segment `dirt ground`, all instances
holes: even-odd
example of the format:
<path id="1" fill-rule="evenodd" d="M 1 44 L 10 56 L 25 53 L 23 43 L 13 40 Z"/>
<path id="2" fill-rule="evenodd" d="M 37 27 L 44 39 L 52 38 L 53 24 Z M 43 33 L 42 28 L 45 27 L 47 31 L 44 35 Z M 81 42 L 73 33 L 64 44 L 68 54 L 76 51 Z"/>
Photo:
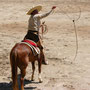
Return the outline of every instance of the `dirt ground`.
<path id="1" fill-rule="evenodd" d="M 15 44 L 16 43 L 21 41 L 25 35 L 27 31 L 28 22 L 29 16 L 25 14 L 30 8 L 31 7 L 37 5 L 42 5 L 43 7 L 42 11 L 39 13 L 44 13 L 50 10 L 53 5 L 56 5 L 57 7 L 56 9 L 51 15 L 41 21 L 46 21 L 46 23 L 48 27 L 48 31 L 44 36 L 43 42 L 44 50 L 46 58 L 49 62 L 49 65 L 42 65 L 42 73 L 43 83 L 38 83 L 38 72 L 37 63 L 36 61 L 35 81 L 31 82 L 30 80 L 31 76 L 30 76 L 32 71 L 31 69 L 31 65 L 30 63 L 27 69 L 27 73 L 25 77 L 25 86 L 24 84 L 25 90 L 90 90 L 90 1 L 88 0 L 38 0 L 0 0 L 0 90 L 12 90 L 11 85 L 12 85 L 11 74 L 10 62 L 9 57 L 10 51 Z M 77 30 L 78 38 L 78 53 L 76 59 L 75 61 L 74 58 L 76 50 L 76 42 L 75 31 L 74 26 L 72 20 L 74 19 L 79 21 L 75 21 Z M 81 17 L 78 19 L 79 15 Z M 81 16 L 80 13 L 80 9 L 81 11 Z"/>

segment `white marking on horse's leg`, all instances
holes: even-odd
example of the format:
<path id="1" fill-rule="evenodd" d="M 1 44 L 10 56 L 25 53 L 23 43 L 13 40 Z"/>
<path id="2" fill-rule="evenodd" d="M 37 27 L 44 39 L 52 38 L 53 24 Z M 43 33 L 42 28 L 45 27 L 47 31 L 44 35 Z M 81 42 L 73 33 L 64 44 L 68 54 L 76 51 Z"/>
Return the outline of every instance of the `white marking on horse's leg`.
<path id="1" fill-rule="evenodd" d="M 34 73 L 32 71 L 31 81 L 34 81 Z"/>
<path id="2" fill-rule="evenodd" d="M 44 82 L 43 81 L 41 77 L 41 73 L 39 73 L 38 78 L 40 83 Z"/>
<path id="3" fill-rule="evenodd" d="M 45 63 L 47 66 L 49 64 L 47 60 L 46 59 Z"/>

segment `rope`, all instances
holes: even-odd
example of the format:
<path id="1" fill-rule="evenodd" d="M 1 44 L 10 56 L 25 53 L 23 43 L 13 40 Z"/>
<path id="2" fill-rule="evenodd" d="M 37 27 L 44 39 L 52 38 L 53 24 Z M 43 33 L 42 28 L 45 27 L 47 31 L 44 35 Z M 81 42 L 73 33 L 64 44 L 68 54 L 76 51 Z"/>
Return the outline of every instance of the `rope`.
<path id="1" fill-rule="evenodd" d="M 74 29 L 76 38 L 76 48 L 75 55 L 73 60 L 75 61 L 78 53 L 78 45 L 79 47 L 78 42 L 78 38 L 76 25 L 76 21 L 77 21 L 80 19 L 81 15 L 81 9 L 78 5 L 77 7 L 79 10 L 79 14 L 76 20 L 74 17 L 73 19 L 65 12 L 63 10 L 63 12 L 69 19 L 70 20 L 73 22 Z"/>
<path id="2" fill-rule="evenodd" d="M 72 19 L 66 12 L 63 12 L 73 23 L 75 33 L 76 39 L 76 48 L 75 55 L 73 60 L 75 61 L 78 53 L 78 45 L 79 47 L 78 42 L 78 38 L 76 25 L 76 21 L 78 21 L 80 19 L 81 15 L 81 9 L 78 5 L 77 7 L 79 10 L 79 14 L 77 18 L 75 20 L 74 16 Z M 47 32 L 48 31 L 47 26 L 47 24 L 46 26 L 44 21 L 41 26 L 41 29 L 42 33 L 41 31 L 42 38 L 40 35 L 41 41 L 43 38 L 43 34 Z"/>
<path id="3" fill-rule="evenodd" d="M 73 20 L 74 30 L 75 30 L 76 42 L 76 51 L 75 56 L 73 60 L 75 61 L 78 53 L 78 38 L 76 26 L 75 20 Z"/>
<path id="4" fill-rule="evenodd" d="M 40 29 L 41 27 L 41 32 L 39 32 L 39 36 L 42 41 L 43 39 L 43 35 L 47 33 L 48 31 L 47 24 L 46 26 L 45 21 L 41 24 Z M 40 36 L 40 34 L 41 34 L 41 35 Z"/>

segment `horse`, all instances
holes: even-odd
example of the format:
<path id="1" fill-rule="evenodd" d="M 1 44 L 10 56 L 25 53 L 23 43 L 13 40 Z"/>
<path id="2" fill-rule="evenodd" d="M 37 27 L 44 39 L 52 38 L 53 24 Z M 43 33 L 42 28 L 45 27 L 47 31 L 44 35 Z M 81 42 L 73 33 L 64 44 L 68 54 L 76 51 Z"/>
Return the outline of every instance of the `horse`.
<path id="1" fill-rule="evenodd" d="M 11 48 L 10 57 L 11 70 L 12 78 L 12 84 L 13 90 L 19 90 L 17 79 L 17 71 L 18 69 L 17 68 L 21 69 L 20 70 L 21 75 L 20 76 L 21 90 L 24 90 L 24 78 L 26 74 L 26 69 L 30 61 L 32 65 L 32 72 L 31 79 L 33 82 L 34 78 L 35 64 L 36 59 L 38 62 L 38 70 L 39 74 L 38 78 L 40 83 L 42 82 L 41 73 L 41 68 L 42 60 L 44 59 L 43 50 L 44 49 L 40 48 L 40 54 L 35 56 L 32 51 L 30 47 L 27 45 L 23 43 L 17 43 L 17 45 L 16 43 L 12 49 Z"/>

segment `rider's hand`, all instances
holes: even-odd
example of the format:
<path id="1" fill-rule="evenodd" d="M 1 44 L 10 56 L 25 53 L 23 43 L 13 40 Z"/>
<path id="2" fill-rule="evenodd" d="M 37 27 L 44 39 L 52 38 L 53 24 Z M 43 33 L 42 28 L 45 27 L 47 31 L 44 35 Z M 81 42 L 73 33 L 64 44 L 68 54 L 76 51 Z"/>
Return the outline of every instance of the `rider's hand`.
<path id="1" fill-rule="evenodd" d="M 56 7 L 57 6 L 53 6 L 52 9 L 55 9 Z"/>

